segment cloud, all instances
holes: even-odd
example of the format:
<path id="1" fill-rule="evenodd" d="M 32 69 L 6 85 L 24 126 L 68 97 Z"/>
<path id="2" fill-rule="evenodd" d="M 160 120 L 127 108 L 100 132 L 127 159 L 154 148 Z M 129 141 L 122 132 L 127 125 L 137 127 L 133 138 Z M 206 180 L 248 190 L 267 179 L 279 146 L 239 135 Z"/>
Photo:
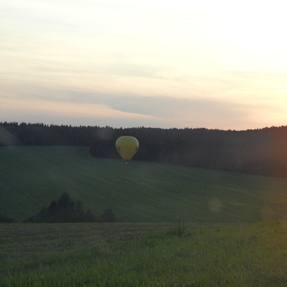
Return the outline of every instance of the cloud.
<path id="1" fill-rule="evenodd" d="M 237 125 L 238 128 L 244 127 L 248 127 L 249 121 L 249 110 L 246 106 L 237 104 L 230 102 L 211 99 L 193 98 L 152 97 L 119 97 L 119 98 L 106 100 L 107 104 L 108 104 L 115 109 L 126 112 L 133 112 L 140 114 L 160 117 L 168 126 L 184 127 L 188 127 L 231 128 Z"/>
<path id="2" fill-rule="evenodd" d="M 195 98 L 176 98 L 160 96 L 154 96 L 128 95 L 117 93 L 97 93 L 77 91 L 61 89 L 46 89 L 35 87 L 30 89 L 26 88 L 22 91 L 10 89 L 0 92 L 0 101 L 2 109 L 0 120 L 5 120 L 9 116 L 9 120 L 13 120 L 13 117 L 18 120 L 22 117 L 24 121 L 41 121 L 53 123 L 96 124 L 118 126 L 149 126 L 172 127 L 188 127 L 229 128 L 246 128 L 250 127 L 250 109 L 246 106 L 237 104 L 230 102 L 211 99 Z"/>

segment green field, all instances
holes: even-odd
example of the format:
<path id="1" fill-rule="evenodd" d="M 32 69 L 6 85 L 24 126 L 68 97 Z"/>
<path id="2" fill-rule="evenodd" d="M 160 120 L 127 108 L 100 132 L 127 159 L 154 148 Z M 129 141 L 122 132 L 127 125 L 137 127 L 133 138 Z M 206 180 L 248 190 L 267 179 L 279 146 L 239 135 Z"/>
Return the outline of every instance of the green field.
<path id="1" fill-rule="evenodd" d="M 272 287 L 287 287 L 287 225 L 282 223 L 264 224 L 258 224 L 240 225 L 188 226 L 184 237 L 178 237 L 173 234 L 174 225 L 142 224 L 12 224 L 0 225 L 0 287 L 9 287 L 206 287 Z"/>
<path id="2" fill-rule="evenodd" d="M 287 179 L 274 178 L 143 162 L 132 162 L 127 165 L 119 160 L 107 160 L 92 158 L 87 148 L 71 147 L 10 147 L 0 149 L 0 213 L 4 214 L 19 220 L 27 218 L 64 192 L 69 192 L 74 199 L 82 201 L 85 207 L 91 209 L 98 214 L 107 208 L 112 208 L 121 223 L 107 224 L 89 224 L 85 223 L 71 224 L 0 224 L 0 287 L 213 287 L 252 286 L 256 287 L 287 286 L 287 224 L 283 222 L 287 217 Z M 178 227 L 176 221 L 179 216 L 187 223 L 182 236 L 176 233 Z"/>
<path id="3" fill-rule="evenodd" d="M 72 197 L 83 202 L 84 207 L 92 209 L 97 215 L 107 208 L 113 208 L 119 222 L 174 222 L 178 216 L 189 222 L 254 222 L 260 220 L 266 220 L 283 219 L 287 217 L 287 180 L 283 179 L 239 174 L 221 171 L 216 171 L 144 162 L 132 162 L 127 165 L 119 160 L 108 160 L 92 158 L 89 153 L 87 148 L 73 147 L 1 147 L 0 152 L 0 213 L 21 220 L 31 216 L 44 206 L 64 192 L 70 193 Z"/>

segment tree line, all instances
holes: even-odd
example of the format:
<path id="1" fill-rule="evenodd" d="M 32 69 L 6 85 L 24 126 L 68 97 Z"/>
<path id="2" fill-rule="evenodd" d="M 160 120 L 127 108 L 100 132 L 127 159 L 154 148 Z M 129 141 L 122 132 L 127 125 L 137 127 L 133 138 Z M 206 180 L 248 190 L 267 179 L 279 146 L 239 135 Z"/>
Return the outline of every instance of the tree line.
<path id="1" fill-rule="evenodd" d="M 243 131 L 223 130 L 193 129 L 188 128 L 182 129 L 168 129 L 139 127 L 135 128 L 119 128 L 82 126 L 78 127 L 47 125 L 42 124 L 10 123 L 0 123 L 0 145 L 72 145 L 89 146 L 92 156 L 104 158 L 117 158 L 118 156 L 114 147 L 115 140 L 122 135 L 134 135 L 140 140 L 140 149 L 134 160 L 152 161 L 177 164 L 203 168 L 218 169 L 274 176 L 287 176 L 287 127 L 275 127 Z"/>
<path id="2" fill-rule="evenodd" d="M 85 210 L 83 207 L 81 202 L 73 200 L 68 193 L 63 193 L 58 200 L 54 200 L 50 203 L 48 207 L 44 207 L 37 213 L 24 221 L 27 222 L 46 222 L 53 223 L 74 222 L 72 223 L 81 222 L 115 222 L 115 216 L 114 212 L 110 209 L 106 209 L 103 213 L 98 216 L 90 210 Z"/>
<path id="3" fill-rule="evenodd" d="M 65 192 L 56 200 L 51 201 L 47 207 L 43 207 L 40 211 L 23 221 L 25 222 L 36 223 L 66 223 L 89 222 L 93 222 L 110 223 L 116 221 L 116 217 L 112 209 L 107 209 L 103 211 L 100 215 L 96 215 L 95 213 L 90 210 L 85 210 L 83 207 L 81 202 L 73 200 L 69 194 Z M 11 223 L 16 221 L 6 216 L 0 214 L 0 223 Z"/>

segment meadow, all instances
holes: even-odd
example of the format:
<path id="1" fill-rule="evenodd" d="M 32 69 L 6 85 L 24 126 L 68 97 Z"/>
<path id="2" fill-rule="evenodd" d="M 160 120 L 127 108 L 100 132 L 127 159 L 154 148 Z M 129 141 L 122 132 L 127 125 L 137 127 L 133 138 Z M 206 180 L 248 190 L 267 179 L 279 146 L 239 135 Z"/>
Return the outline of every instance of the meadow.
<path id="1" fill-rule="evenodd" d="M 255 287 L 286 286 L 287 282 L 286 270 L 287 266 L 287 225 L 283 223 L 259 223 L 255 224 L 188 225 L 182 237 L 175 234 L 176 225 L 169 224 L 0 224 L 0 287 L 9 287 L 124 287 L 196 287 L 211 286 L 230 287 L 234 286 Z"/>
<path id="2" fill-rule="evenodd" d="M 287 180 L 283 178 L 275 178 L 144 162 L 131 162 L 127 164 L 119 160 L 100 159 L 91 157 L 86 147 L 37 147 L 10 147 L 0 148 L 0 209 L 1 213 L 20 221 L 30 216 L 64 192 L 68 192 L 74 199 L 83 201 L 84 206 L 97 213 L 107 208 L 112 208 L 117 215 L 117 223 L 38 224 L 22 223 L 0 224 L 0 287 L 146 287 L 261 286 L 286 286 L 287 282 L 287 224 L 283 222 L 286 218 L 287 191 Z"/>
<path id="3" fill-rule="evenodd" d="M 174 222 L 179 217 L 188 222 L 216 223 L 227 222 L 252 222 L 281 219 L 285 219 L 287 215 L 287 179 L 249 175 L 229 172 L 209 170 L 148 162 L 138 162 L 134 161 L 126 164 L 120 160 L 99 159 L 91 157 L 87 147 L 72 147 L 60 146 L 43 147 L 39 146 L 21 147 L 0 147 L 0 212 L 17 220 L 24 220 L 37 212 L 64 192 L 68 192 L 75 200 L 81 200 L 86 207 L 98 214 L 107 208 L 113 209 L 119 222 Z"/>

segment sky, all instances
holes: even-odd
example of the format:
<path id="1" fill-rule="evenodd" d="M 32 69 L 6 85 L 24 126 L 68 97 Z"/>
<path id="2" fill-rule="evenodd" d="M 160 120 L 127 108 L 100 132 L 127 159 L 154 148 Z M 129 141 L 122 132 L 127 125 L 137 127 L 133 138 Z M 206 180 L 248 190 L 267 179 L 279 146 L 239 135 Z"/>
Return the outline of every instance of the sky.
<path id="1" fill-rule="evenodd" d="M 287 1 L 241 0 L 176 0 L 81 0 L 0 0 L 0 121 L 41 122 L 49 124 L 93 125 L 120 127 L 140 126 L 163 127 L 199 127 L 229 129 L 244 129 L 283 125 L 287 125 L 287 39 L 286 35 L 287 19 Z"/>

